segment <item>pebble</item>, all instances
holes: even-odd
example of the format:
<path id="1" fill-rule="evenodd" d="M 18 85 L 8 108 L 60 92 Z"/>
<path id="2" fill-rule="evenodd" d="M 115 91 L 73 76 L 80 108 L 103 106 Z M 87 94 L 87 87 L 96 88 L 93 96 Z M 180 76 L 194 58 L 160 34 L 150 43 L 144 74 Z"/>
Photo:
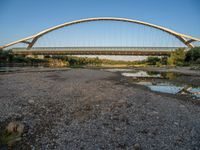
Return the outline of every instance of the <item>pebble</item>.
<path id="1" fill-rule="evenodd" d="M 135 145 L 134 143 L 133 149 L 136 150 L 141 150 L 141 148 L 140 144 L 136 143 Z"/>
<path id="2" fill-rule="evenodd" d="M 28 100 L 29 105 L 30 104 L 33 104 L 34 102 L 34 100 Z"/>
<path id="3" fill-rule="evenodd" d="M 20 136 L 24 131 L 24 124 L 20 122 L 16 121 L 12 121 L 14 122 L 11 122 L 7 125 L 6 130 L 11 133 L 17 132 Z"/>
<path id="4" fill-rule="evenodd" d="M 26 143 L 33 149 L 47 148 L 46 145 L 49 145 L 48 149 L 81 149 L 81 147 L 85 149 L 131 149 L 135 150 L 148 149 L 178 149 L 191 149 L 199 143 L 198 134 L 200 122 L 200 107 L 178 99 L 179 95 L 173 97 L 169 97 L 164 95 L 160 96 L 138 86 L 131 85 L 126 87 L 119 82 L 118 78 L 110 80 L 113 75 L 102 71 L 85 69 L 71 69 L 71 71 L 65 72 L 44 72 L 40 75 L 36 73 L 12 74 L 1 76 L 1 87 L 0 98 L 1 102 L 0 107 L 0 119 L 2 130 L 9 119 L 11 121 L 20 119 L 24 125 L 26 125 L 28 130 L 23 135 L 20 145 L 25 149 L 29 148 Z M 62 81 L 49 78 L 45 76 L 54 76 L 57 75 L 68 80 Z M 16 87 L 20 86 L 14 81 L 23 80 L 22 91 Z M 74 119 L 74 114 L 78 109 L 82 118 Z M 149 128 L 149 131 L 144 131 L 145 134 L 136 131 Z M 46 92 L 39 91 L 38 87 L 42 87 Z M 84 82 L 91 81 L 89 85 Z M 74 94 L 80 96 L 74 98 Z M 179 125 L 175 125 L 174 122 L 178 122 Z M 177 135 L 181 136 L 181 139 L 176 137 Z M 11 125 L 10 129 L 12 132 L 13 128 Z M 183 109 L 183 105 L 188 109 Z M 56 148 L 52 147 L 56 144 Z M 180 126 L 180 121 L 183 125 Z M 118 143 L 121 143 L 118 148 Z"/>

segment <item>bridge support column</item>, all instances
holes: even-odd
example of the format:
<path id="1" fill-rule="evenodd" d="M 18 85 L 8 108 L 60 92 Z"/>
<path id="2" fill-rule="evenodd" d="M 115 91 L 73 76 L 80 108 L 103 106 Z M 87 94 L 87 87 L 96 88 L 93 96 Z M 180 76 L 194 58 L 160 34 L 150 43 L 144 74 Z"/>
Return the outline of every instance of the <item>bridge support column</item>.
<path id="1" fill-rule="evenodd" d="M 186 45 L 190 48 L 195 48 L 193 47 L 195 46 L 190 43 L 194 40 L 191 40 L 187 41 L 184 37 L 178 36 L 176 37 L 180 40 Z"/>
<path id="2" fill-rule="evenodd" d="M 39 37 L 35 37 L 28 46 L 27 49 L 31 49 L 35 43 L 37 41 Z"/>
<path id="3" fill-rule="evenodd" d="M 36 55 L 36 58 L 40 59 L 44 59 L 44 55 Z"/>
<path id="4" fill-rule="evenodd" d="M 26 55 L 26 57 L 31 58 L 44 59 L 44 55 Z"/>

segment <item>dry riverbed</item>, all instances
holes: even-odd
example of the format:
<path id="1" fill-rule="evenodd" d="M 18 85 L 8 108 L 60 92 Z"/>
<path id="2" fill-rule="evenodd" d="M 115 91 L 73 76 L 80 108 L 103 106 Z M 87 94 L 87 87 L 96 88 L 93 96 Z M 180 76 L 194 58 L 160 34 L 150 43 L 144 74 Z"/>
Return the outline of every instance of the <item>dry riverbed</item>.
<path id="1" fill-rule="evenodd" d="M 192 98 L 175 95 L 164 94 L 153 92 L 142 86 L 132 83 L 127 77 L 123 77 L 118 73 L 92 69 L 68 69 L 70 70 L 40 71 L 30 71 L 6 73 L 0 74 L 0 131 L 3 131 L 8 123 L 14 121 L 19 121 L 25 125 L 24 132 L 21 140 L 14 145 L 14 149 L 57 149 L 67 149 L 71 150 L 82 149 L 90 150 L 95 149 L 133 149 L 137 146 L 144 150 L 180 150 L 200 150 L 200 105 L 192 102 Z M 194 77 L 196 82 L 199 82 L 198 71 Z"/>

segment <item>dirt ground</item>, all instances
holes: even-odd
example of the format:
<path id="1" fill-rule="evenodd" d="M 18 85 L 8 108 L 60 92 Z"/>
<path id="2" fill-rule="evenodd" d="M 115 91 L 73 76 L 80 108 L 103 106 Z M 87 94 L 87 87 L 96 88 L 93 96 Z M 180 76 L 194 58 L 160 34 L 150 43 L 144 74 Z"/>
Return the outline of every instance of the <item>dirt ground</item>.
<path id="1" fill-rule="evenodd" d="M 6 124 L 12 121 L 19 121 L 25 124 L 25 132 L 22 137 L 22 140 L 13 147 L 16 149 L 62 149 L 76 150 L 81 149 L 89 150 L 98 149 L 127 149 L 133 150 L 135 144 L 139 144 L 142 150 L 200 150 L 200 106 L 191 102 L 188 97 L 188 101 L 182 100 L 182 97 L 174 96 L 152 92 L 146 88 L 131 83 L 125 78 L 116 73 L 93 69 L 68 69 L 70 70 L 40 71 L 30 72 L 6 73 L 0 75 L 0 129 L 2 130 Z M 194 76 L 198 75 L 197 71 Z"/>

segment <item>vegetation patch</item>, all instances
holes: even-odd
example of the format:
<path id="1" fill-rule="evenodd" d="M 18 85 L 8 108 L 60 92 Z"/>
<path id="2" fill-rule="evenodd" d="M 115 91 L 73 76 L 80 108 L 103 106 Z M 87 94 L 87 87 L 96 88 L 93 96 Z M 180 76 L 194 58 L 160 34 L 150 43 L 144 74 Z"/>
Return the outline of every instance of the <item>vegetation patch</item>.
<path id="1" fill-rule="evenodd" d="M 6 127 L 0 134 L 0 148 L 4 146 L 8 146 L 11 147 L 17 142 L 21 140 L 21 135 L 23 134 L 24 130 L 24 124 L 21 124 L 23 123 L 16 121 L 12 121 L 14 122 L 10 122 Z"/>

